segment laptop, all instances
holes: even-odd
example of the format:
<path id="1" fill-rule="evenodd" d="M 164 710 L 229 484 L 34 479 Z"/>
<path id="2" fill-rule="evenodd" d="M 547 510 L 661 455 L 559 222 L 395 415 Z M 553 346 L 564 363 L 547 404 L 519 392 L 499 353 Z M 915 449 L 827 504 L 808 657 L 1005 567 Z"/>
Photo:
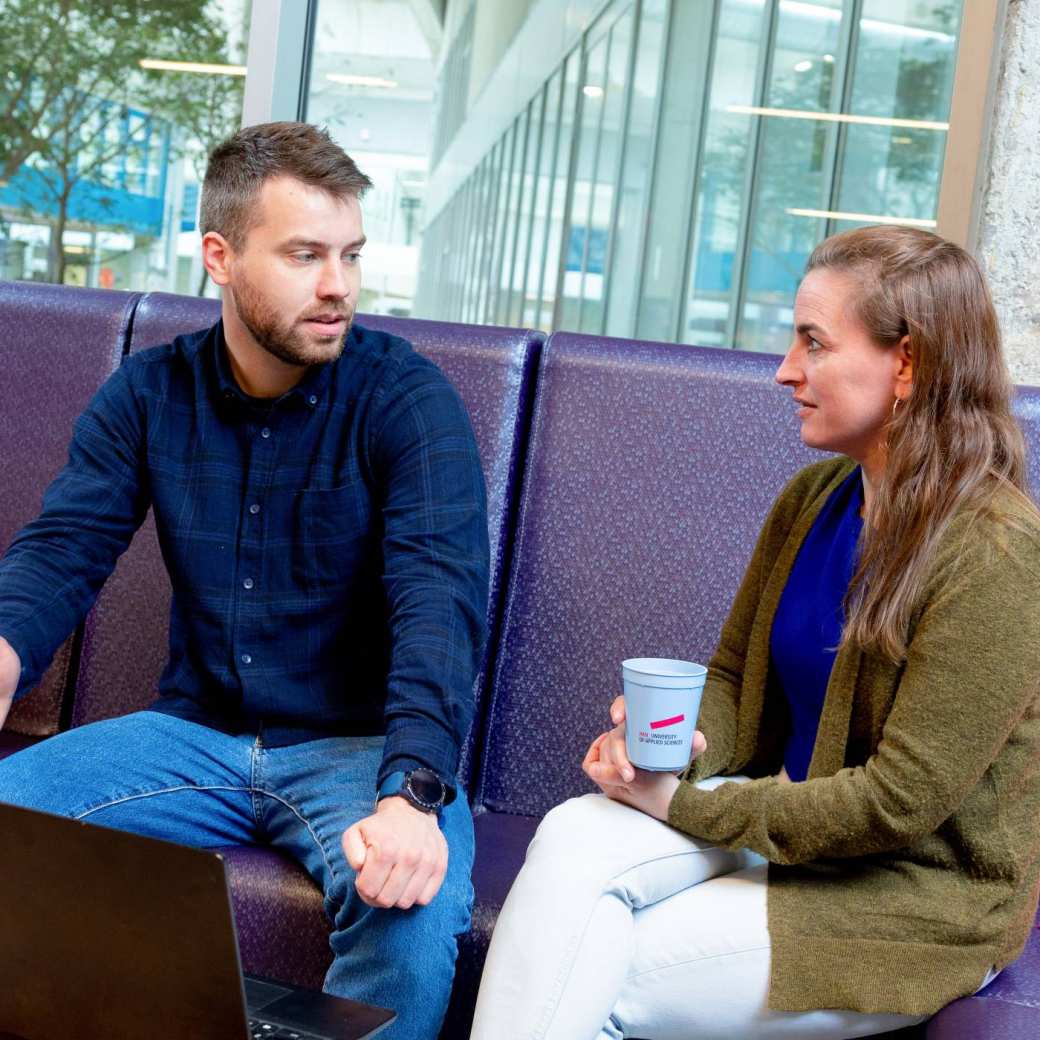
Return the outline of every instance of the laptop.
<path id="1" fill-rule="evenodd" d="M 362 1040 L 376 1035 L 396 1017 L 392 1011 L 242 974 L 224 863 L 219 854 L 0 803 L 0 1035 L 35 1040 L 138 1040 L 165 1036 L 207 1040 L 249 1040 L 254 1037 L 299 1040 Z"/>

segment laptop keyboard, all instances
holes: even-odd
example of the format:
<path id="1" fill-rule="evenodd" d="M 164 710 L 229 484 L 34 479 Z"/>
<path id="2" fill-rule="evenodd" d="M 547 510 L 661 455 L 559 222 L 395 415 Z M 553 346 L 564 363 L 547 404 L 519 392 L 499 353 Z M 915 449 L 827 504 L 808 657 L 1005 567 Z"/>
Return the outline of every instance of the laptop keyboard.
<path id="1" fill-rule="evenodd" d="M 282 1026 L 256 1019 L 250 1019 L 248 1024 L 250 1037 L 254 1040 L 323 1040 L 315 1034 L 302 1032 L 296 1029 Z"/>

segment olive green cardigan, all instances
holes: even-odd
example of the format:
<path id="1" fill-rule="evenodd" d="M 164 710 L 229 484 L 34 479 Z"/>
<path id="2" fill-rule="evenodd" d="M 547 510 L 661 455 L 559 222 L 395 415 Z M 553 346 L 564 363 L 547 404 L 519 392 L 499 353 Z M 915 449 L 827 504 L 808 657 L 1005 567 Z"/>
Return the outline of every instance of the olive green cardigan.
<path id="1" fill-rule="evenodd" d="M 787 724 L 785 698 L 768 684 L 770 630 L 780 596 L 802 542 L 824 502 L 854 465 L 841 457 L 812 465 L 797 475 L 772 507 L 712 661 L 698 724 L 709 747 L 691 766 L 669 806 L 670 825 L 727 848 L 748 847 L 769 859 L 768 923 L 772 946 L 769 1007 L 787 1012 L 840 1007 L 864 1012 L 933 1013 L 952 999 L 976 991 L 990 966 L 1004 967 L 1022 951 L 1037 909 L 1040 856 L 1040 523 L 1009 494 L 997 504 L 1016 526 L 992 518 L 956 519 L 940 542 L 924 593 L 910 623 L 907 656 L 901 667 L 846 646 L 835 655 L 807 780 L 797 783 L 778 782 Z M 714 774 L 746 773 L 758 779 L 701 791 L 692 782 Z"/>

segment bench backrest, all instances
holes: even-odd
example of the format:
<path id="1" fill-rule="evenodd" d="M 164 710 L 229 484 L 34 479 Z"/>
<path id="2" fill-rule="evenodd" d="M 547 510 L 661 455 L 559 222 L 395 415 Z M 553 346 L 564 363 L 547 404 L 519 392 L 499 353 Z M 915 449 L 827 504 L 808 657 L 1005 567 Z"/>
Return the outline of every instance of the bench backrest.
<path id="1" fill-rule="evenodd" d="M 820 454 L 802 446 L 790 394 L 775 385 L 776 356 L 556 333 L 543 352 L 501 639 L 488 707 L 483 758 L 475 802 L 491 810 L 540 815 L 565 798 L 593 789 L 579 768 L 588 743 L 608 726 L 608 706 L 620 689 L 620 661 L 633 656 L 675 657 L 708 662 L 770 504 L 789 477 Z M 1040 491 L 1040 388 L 1018 388 L 1015 411 L 1029 440 L 1032 488 Z"/>
<path id="2" fill-rule="evenodd" d="M 778 359 L 765 355 L 556 333 L 543 351 L 501 638 L 493 680 L 477 802 L 490 810 L 540 815 L 565 798 L 593 789 L 579 767 L 589 742 L 609 725 L 608 706 L 620 690 L 620 663 L 627 657 L 660 656 L 707 662 L 771 502 L 789 477 L 818 455 L 801 445 L 790 396 L 772 382 Z"/>
<path id="3" fill-rule="evenodd" d="M 97 389 L 118 365 L 124 348 L 129 319 L 138 294 L 3 281 L 0 285 L 0 348 L 3 369 L 0 392 L 0 552 L 4 551 L 20 528 L 38 515 L 44 490 L 65 463 L 74 421 Z M 57 732 L 70 668 L 74 665 L 73 636 L 60 649 L 38 686 L 13 708 L 5 729 L 29 735 L 44 736 Z"/>

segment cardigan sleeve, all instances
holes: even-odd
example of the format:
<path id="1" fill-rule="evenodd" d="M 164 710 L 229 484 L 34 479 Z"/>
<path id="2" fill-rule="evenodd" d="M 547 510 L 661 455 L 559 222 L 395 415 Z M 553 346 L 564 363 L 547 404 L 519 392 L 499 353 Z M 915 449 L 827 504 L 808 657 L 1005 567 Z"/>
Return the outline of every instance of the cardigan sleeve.
<path id="1" fill-rule="evenodd" d="M 852 467 L 848 460 L 831 459 L 808 466 L 793 477 L 772 505 L 759 535 L 754 551 L 720 635 L 718 646 L 709 663 L 709 670 L 696 727 L 706 736 L 707 749 L 690 764 L 684 778 L 692 783 L 722 773 L 736 773 L 747 766 L 746 756 L 738 753 L 737 733 L 741 694 L 744 689 L 751 635 L 761 598 L 779 552 L 800 514 L 828 485 Z"/>
<path id="2" fill-rule="evenodd" d="M 1035 710 L 1040 684 L 1040 539 L 1035 532 L 995 531 L 982 520 L 971 531 L 972 539 L 948 545 L 935 569 L 920 617 L 910 639 L 905 666 L 876 751 L 864 764 L 800 783 L 782 784 L 771 777 L 704 791 L 682 782 L 669 808 L 669 823 L 677 829 L 728 848 L 748 847 L 776 863 L 795 864 L 825 857 L 863 856 L 904 847 L 936 830 L 987 772 L 1022 720 Z"/>
<path id="3" fill-rule="evenodd" d="M 696 726 L 706 736 L 707 749 L 692 762 L 684 778 L 694 782 L 721 773 L 734 772 L 732 761 L 736 748 L 737 718 L 751 628 L 765 579 L 767 546 L 775 537 L 783 502 L 782 496 L 774 505 L 761 532 L 752 558 L 739 587 L 732 607 L 721 632 L 718 646 L 709 663 L 709 669 Z"/>

